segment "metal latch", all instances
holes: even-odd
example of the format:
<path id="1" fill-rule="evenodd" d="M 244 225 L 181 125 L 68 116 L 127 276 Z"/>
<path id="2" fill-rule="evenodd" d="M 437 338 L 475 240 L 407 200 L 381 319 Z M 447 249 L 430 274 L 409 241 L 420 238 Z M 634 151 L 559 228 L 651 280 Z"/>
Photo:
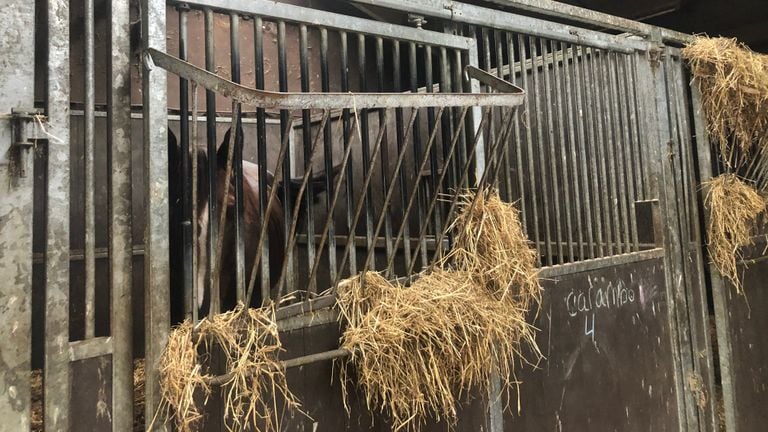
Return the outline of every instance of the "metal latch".
<path id="1" fill-rule="evenodd" d="M 34 141 L 38 139 L 37 133 L 36 122 L 44 122 L 45 120 L 41 110 L 36 108 L 13 108 L 11 112 L 12 137 L 11 150 L 11 154 L 16 156 L 15 165 L 17 168 L 16 172 L 21 179 L 27 177 L 26 167 L 28 166 L 29 158 L 30 153 L 34 146 Z"/>

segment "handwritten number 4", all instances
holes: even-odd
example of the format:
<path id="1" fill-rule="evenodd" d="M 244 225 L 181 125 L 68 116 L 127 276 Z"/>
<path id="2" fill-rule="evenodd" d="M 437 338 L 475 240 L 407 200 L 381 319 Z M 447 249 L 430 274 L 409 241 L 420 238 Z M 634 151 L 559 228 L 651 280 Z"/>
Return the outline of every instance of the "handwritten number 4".
<path id="1" fill-rule="evenodd" d="M 584 331 L 586 336 L 591 336 L 593 343 L 595 339 L 594 335 L 595 329 L 595 316 L 593 313 L 591 316 L 591 329 L 589 326 L 589 319 L 587 315 L 584 316 L 585 320 Z"/>

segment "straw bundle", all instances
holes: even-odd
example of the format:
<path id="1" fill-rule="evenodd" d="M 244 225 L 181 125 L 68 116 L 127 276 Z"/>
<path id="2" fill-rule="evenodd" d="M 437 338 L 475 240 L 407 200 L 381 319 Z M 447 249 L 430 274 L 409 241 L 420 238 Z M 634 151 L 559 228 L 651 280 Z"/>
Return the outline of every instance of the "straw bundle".
<path id="1" fill-rule="evenodd" d="M 742 181 L 735 174 L 723 174 L 707 182 L 708 191 L 705 202 L 710 212 L 710 220 L 708 228 L 708 249 L 713 263 L 721 275 L 730 280 L 738 292 L 742 292 L 742 285 L 737 272 L 737 260 L 741 258 L 740 248 L 751 244 L 751 236 L 758 217 L 766 208 L 766 201 L 753 187 Z"/>
<path id="2" fill-rule="evenodd" d="M 745 156 L 757 150 L 762 151 L 768 141 L 768 110 L 765 105 L 768 100 L 768 56 L 757 54 L 734 39 L 700 37 L 683 49 L 682 54 L 689 62 L 692 74 L 702 94 L 702 105 L 707 119 L 710 133 L 717 142 L 725 163 L 730 166 L 733 162 L 733 150 L 740 150 Z M 736 161 L 737 165 L 745 161 Z"/>
<path id="3" fill-rule="evenodd" d="M 200 397 L 204 406 L 212 391 L 209 382 L 212 377 L 210 367 L 203 366 L 203 362 L 199 360 L 199 352 L 211 353 L 213 348 L 221 353 L 231 378 L 223 387 L 225 395 L 224 418 L 230 430 L 243 430 L 246 426 L 258 431 L 278 431 L 281 414 L 278 400 L 283 400 L 283 408 L 293 408 L 299 405 L 288 388 L 283 370 L 276 356 L 282 350 L 275 321 L 273 308 L 249 309 L 240 306 L 234 310 L 201 321 L 195 329 L 189 321 L 183 323 L 170 334 L 166 349 L 160 360 L 161 408 L 175 423 L 179 430 L 188 431 L 202 419 L 201 407 L 196 404 L 196 398 Z"/>
<path id="4" fill-rule="evenodd" d="M 541 356 L 535 343 L 535 329 L 524 320 L 530 307 L 540 299 L 540 289 L 533 264 L 533 255 L 523 233 L 514 207 L 501 202 L 496 193 L 483 191 L 475 195 L 464 195 L 457 221 L 453 226 L 456 236 L 456 249 L 433 268 L 423 273 L 408 287 L 389 282 L 377 273 L 366 272 L 340 285 L 337 294 L 342 318 L 348 323 L 340 345 L 351 352 L 350 360 L 341 369 L 343 380 L 348 377 L 352 366 L 356 380 L 365 392 L 367 407 L 390 415 L 396 429 L 417 430 L 428 418 L 443 419 L 453 426 L 457 420 L 457 403 L 473 388 L 488 393 L 491 374 L 497 374 L 504 380 L 507 391 L 514 385 L 515 364 L 524 360 L 524 344 L 537 356 Z"/>

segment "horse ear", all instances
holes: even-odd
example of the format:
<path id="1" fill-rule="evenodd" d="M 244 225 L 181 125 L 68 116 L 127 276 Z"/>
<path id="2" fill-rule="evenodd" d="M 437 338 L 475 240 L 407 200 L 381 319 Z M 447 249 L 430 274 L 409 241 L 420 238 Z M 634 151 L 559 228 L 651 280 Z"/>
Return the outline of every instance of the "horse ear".
<path id="1" fill-rule="evenodd" d="M 228 151 L 231 138 L 231 127 L 226 131 L 221 143 L 216 152 L 217 164 L 222 167 L 225 167 L 226 165 L 228 155 Z M 243 136 L 243 129 L 241 125 L 238 129 L 238 134 L 236 137 L 242 144 Z"/>

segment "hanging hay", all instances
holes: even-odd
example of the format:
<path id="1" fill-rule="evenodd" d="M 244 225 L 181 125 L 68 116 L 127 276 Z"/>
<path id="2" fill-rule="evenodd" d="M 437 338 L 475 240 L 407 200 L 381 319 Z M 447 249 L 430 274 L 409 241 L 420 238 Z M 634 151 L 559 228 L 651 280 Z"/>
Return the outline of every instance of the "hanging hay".
<path id="1" fill-rule="evenodd" d="M 257 431 L 278 431 L 282 410 L 299 407 L 296 399 L 288 388 L 284 372 L 276 356 L 282 350 L 272 308 L 248 309 L 241 306 L 232 311 L 201 321 L 195 329 L 188 320 L 179 326 L 170 335 L 166 349 L 160 360 L 161 411 L 173 420 L 180 431 L 190 431 L 203 417 L 202 409 L 212 392 L 210 381 L 213 375 L 210 366 L 205 366 L 199 353 L 208 353 L 203 359 L 209 360 L 212 349 L 220 352 L 230 378 L 224 386 L 224 419 L 229 430 L 241 430 L 247 427 Z M 282 400 L 283 409 L 279 409 Z"/>
<path id="2" fill-rule="evenodd" d="M 453 231 L 455 240 L 453 249 L 440 264 L 447 268 L 453 268 L 473 274 L 479 284 L 485 287 L 501 301 L 512 295 L 513 303 L 527 310 L 531 302 L 540 300 L 540 288 L 536 266 L 536 251 L 530 247 L 530 243 L 522 228 L 519 215 L 520 211 L 511 203 L 507 203 L 501 200 L 497 191 L 483 190 L 473 194 L 464 194 L 460 196 L 458 215 L 449 229 Z"/>
<path id="3" fill-rule="evenodd" d="M 768 100 L 768 56 L 757 54 L 734 39 L 700 37 L 683 49 L 682 54 L 688 61 L 693 76 L 702 94 L 702 104 L 711 134 L 718 144 L 725 163 L 731 165 L 734 146 L 744 154 L 754 154 L 754 150 L 761 150 L 768 142 L 768 110 L 765 105 Z"/>
<path id="4" fill-rule="evenodd" d="M 458 403 L 472 388 L 488 395 L 491 374 L 499 374 L 509 391 L 515 383 L 515 364 L 524 360 L 525 347 L 541 358 L 535 342 L 535 329 L 525 321 L 529 308 L 540 300 L 540 288 L 533 263 L 534 256 L 523 234 L 515 207 L 501 202 L 495 192 L 478 192 L 478 200 L 472 205 L 473 195 L 464 195 L 457 220 L 453 226 L 456 236 L 454 251 L 432 269 L 421 275 L 408 287 L 389 282 L 377 273 L 368 272 L 341 283 L 337 293 L 341 317 L 348 323 L 340 344 L 352 354 L 341 370 L 343 381 L 352 373 L 365 393 L 367 408 L 390 415 L 396 429 L 417 430 L 428 418 L 443 419 L 450 425 L 456 425 Z"/>
<path id="5" fill-rule="evenodd" d="M 766 201 L 754 188 L 742 181 L 735 174 L 723 174 L 705 183 L 708 189 L 705 201 L 710 213 L 710 219 L 708 229 L 708 250 L 713 263 L 721 275 L 731 281 L 738 292 L 742 292 L 742 285 L 737 270 L 737 262 L 741 257 L 740 249 L 751 244 L 751 236 L 758 217 L 766 209 Z"/>

